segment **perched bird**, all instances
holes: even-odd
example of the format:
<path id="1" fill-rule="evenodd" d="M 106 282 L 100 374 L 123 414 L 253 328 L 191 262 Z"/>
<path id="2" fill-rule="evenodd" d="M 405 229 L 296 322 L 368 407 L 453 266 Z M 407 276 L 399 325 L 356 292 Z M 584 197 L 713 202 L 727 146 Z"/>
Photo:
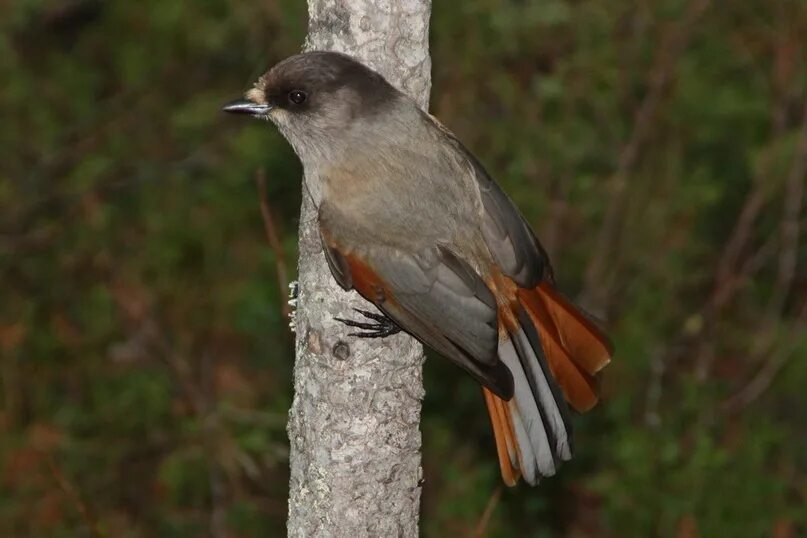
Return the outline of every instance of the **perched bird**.
<path id="1" fill-rule="evenodd" d="M 598 401 L 594 375 L 610 361 L 613 347 L 595 323 L 556 290 L 549 258 L 518 210 L 472 154 L 445 127 L 377 73 L 347 55 L 331 52 L 310 52 L 293 56 L 272 67 L 241 99 L 224 106 L 225 111 L 271 120 L 295 149 L 309 177 L 320 178 L 307 186 L 317 209 L 321 239 L 332 274 L 344 290 L 354 289 L 383 313 L 363 313 L 373 321 L 339 320 L 364 330 L 357 336 L 380 337 L 404 330 L 467 371 L 481 383 L 493 427 L 503 482 L 513 486 L 520 476 L 533 485 L 572 457 L 572 434 L 569 407 L 583 413 Z"/>

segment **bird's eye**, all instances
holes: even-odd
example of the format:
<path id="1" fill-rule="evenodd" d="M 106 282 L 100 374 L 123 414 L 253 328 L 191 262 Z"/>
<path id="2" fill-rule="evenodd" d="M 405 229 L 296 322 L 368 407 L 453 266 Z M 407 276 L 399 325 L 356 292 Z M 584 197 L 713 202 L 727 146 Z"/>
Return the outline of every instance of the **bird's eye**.
<path id="1" fill-rule="evenodd" d="M 306 101 L 308 95 L 304 91 L 298 90 L 293 90 L 288 93 L 289 100 L 298 105 Z"/>

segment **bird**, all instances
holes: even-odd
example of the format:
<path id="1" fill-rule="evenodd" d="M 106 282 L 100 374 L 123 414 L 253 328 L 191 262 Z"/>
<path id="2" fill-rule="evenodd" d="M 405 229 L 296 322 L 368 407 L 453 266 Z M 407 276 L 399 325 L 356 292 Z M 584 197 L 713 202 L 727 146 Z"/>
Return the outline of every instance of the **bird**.
<path id="1" fill-rule="evenodd" d="M 615 349 L 597 321 L 558 291 L 549 257 L 519 210 L 473 154 L 446 127 L 378 73 L 347 54 L 313 50 L 286 58 L 267 71 L 242 97 L 224 106 L 223 111 L 271 121 L 296 151 L 309 181 L 304 184 L 316 207 L 320 238 L 332 276 L 344 290 L 354 290 L 377 308 L 377 312 L 361 310 L 362 320 L 337 318 L 357 330 L 357 337 L 380 338 L 404 331 L 466 371 L 480 383 L 491 422 L 502 480 L 511 487 L 521 479 L 532 486 L 554 473 L 573 456 L 572 411 L 586 412 L 599 401 L 597 373 L 610 362 Z"/>

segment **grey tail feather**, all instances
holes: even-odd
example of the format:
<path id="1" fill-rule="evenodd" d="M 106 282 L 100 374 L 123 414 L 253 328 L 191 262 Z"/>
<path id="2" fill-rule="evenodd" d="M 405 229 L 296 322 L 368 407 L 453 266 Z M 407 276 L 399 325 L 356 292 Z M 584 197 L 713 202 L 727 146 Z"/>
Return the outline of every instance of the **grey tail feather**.
<path id="1" fill-rule="evenodd" d="M 517 464 L 528 484 L 534 485 L 544 476 L 552 476 L 563 461 L 568 461 L 572 456 L 572 430 L 568 406 L 548 367 L 538 333 L 525 311 L 521 310 L 519 314 L 520 328 L 511 332 L 509 340 L 500 342 L 499 357 L 510 369 L 514 382 L 514 397 L 509 403 L 516 440 L 519 446 L 520 460 Z"/>

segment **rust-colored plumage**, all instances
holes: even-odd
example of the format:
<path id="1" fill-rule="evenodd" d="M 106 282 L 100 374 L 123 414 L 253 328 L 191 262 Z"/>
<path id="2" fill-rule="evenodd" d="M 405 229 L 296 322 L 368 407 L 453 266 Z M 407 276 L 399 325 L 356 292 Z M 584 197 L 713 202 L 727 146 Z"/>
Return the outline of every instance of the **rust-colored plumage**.
<path id="1" fill-rule="evenodd" d="M 508 409 L 508 403 L 492 393 L 487 388 L 482 387 L 493 430 L 502 478 L 506 485 L 510 487 L 514 486 L 520 477 L 518 469 L 518 450 Z"/>

